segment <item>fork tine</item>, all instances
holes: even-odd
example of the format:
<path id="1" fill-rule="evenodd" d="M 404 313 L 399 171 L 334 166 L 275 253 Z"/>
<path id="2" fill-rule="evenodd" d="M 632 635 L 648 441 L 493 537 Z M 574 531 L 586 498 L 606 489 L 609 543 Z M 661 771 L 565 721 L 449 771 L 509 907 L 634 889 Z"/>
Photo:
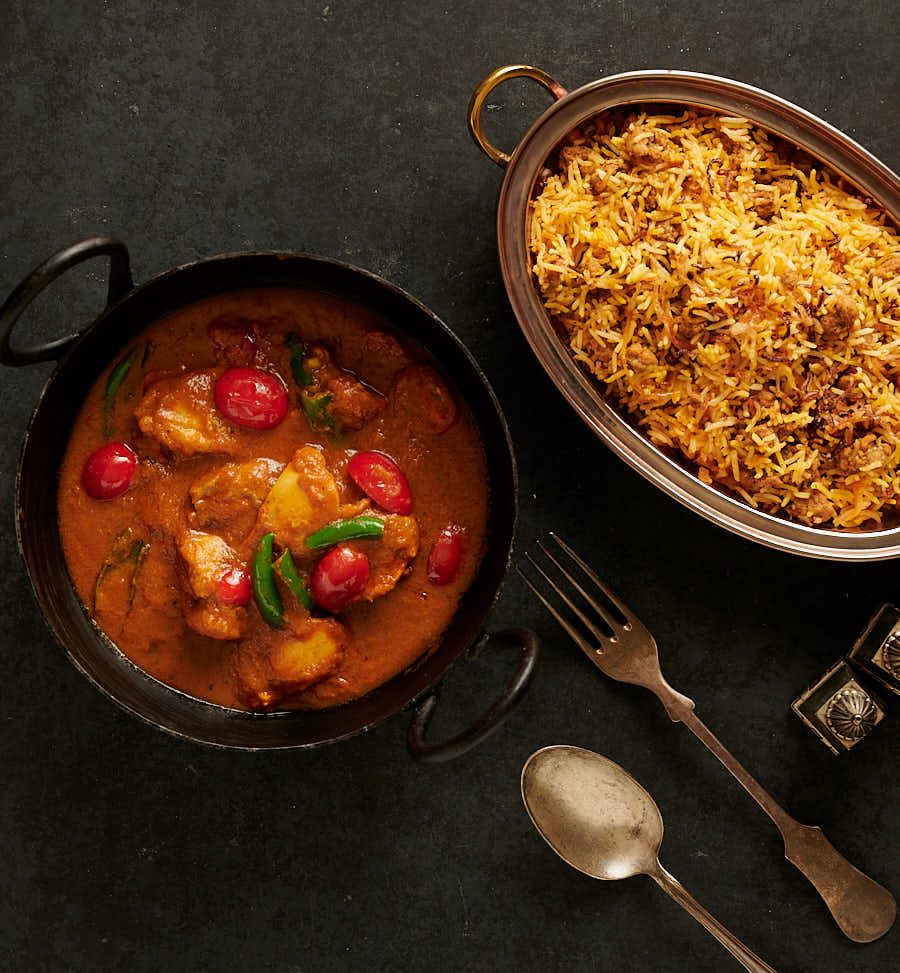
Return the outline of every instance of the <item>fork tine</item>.
<path id="1" fill-rule="evenodd" d="M 559 562 L 544 545 L 541 541 L 537 541 L 538 546 L 545 555 L 568 580 L 610 628 L 613 633 L 621 627 L 621 622 L 613 617 L 611 612 L 592 598 L 576 580 Z"/>
<path id="2" fill-rule="evenodd" d="M 576 616 L 590 631 L 598 641 L 608 640 L 609 636 L 594 625 L 581 609 L 579 609 L 565 593 L 550 577 L 541 567 L 530 554 L 526 552 L 525 557 L 540 574 L 551 588 L 563 601 Z"/>
<path id="3" fill-rule="evenodd" d="M 515 570 L 527 585 L 576 643 L 582 651 L 589 655 L 593 655 L 597 650 L 590 645 L 587 641 L 541 592 L 524 572 L 517 566 Z"/>
<path id="4" fill-rule="evenodd" d="M 636 617 L 606 585 L 582 558 L 572 550 L 570 546 L 552 531 L 548 531 L 549 536 L 578 564 L 588 577 L 592 580 L 611 602 L 621 613 L 626 622 L 633 624 L 638 621 Z"/>

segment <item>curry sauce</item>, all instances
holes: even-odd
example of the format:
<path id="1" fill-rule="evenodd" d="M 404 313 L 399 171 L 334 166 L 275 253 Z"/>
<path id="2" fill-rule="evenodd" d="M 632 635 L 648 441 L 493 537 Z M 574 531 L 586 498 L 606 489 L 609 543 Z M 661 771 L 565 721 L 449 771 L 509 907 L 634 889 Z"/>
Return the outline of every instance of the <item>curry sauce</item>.
<path id="1" fill-rule="evenodd" d="M 478 568 L 486 541 L 489 495 L 485 458 L 474 419 L 458 395 L 415 345 L 373 312 L 338 298 L 308 291 L 271 289 L 223 294 L 183 308 L 148 327 L 94 385 L 77 417 L 61 468 L 58 495 L 59 526 L 68 570 L 83 603 L 102 631 L 142 670 L 180 691 L 223 706 L 254 709 L 322 708 L 360 697 L 396 675 L 437 645 Z M 347 471 L 354 457 L 369 454 L 400 470 L 408 491 L 401 514 L 389 511 L 391 493 Z M 125 489 L 108 499 L 90 493 L 88 465 L 118 447 L 134 459 Z M 227 383 L 249 375 L 267 381 L 283 411 L 256 421 Z M 330 579 L 344 595 L 332 602 L 314 582 L 339 557 L 365 565 L 366 581 L 348 595 L 339 576 Z M 259 552 L 266 539 L 276 568 L 283 567 L 285 551 L 299 579 L 293 586 Z M 338 544 L 346 523 L 368 523 L 370 532 Z M 449 571 L 439 555 L 448 536 L 456 556 Z M 265 599 L 265 578 L 279 614 Z M 252 575 L 253 597 L 240 594 Z"/>

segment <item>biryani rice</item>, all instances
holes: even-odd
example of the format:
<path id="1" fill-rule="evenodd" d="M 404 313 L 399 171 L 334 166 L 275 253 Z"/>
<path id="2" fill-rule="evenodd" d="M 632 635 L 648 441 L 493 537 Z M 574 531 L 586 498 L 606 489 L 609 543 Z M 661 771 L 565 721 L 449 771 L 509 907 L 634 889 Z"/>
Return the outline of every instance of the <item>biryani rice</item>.
<path id="1" fill-rule="evenodd" d="M 533 270 L 545 307 L 566 336 L 571 353 L 633 417 L 650 441 L 690 461 L 701 480 L 730 489 L 754 508 L 829 527 L 879 529 L 900 495 L 900 309 L 900 240 L 880 209 L 846 190 L 838 178 L 744 119 L 686 111 L 679 115 L 613 112 L 596 117 L 570 137 L 531 203 L 529 231 Z"/>

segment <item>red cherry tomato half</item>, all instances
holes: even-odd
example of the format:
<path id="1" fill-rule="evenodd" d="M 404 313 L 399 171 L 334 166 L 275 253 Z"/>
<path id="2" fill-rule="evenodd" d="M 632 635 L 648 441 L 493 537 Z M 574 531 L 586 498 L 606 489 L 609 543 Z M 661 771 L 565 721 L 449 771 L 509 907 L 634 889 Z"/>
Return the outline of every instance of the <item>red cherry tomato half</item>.
<path id="1" fill-rule="evenodd" d="M 137 467 L 137 457 L 130 447 L 122 442 L 111 442 L 103 445 L 88 457 L 82 471 L 82 484 L 88 495 L 96 500 L 108 500 L 118 497 L 126 491 L 133 481 Z"/>
<path id="2" fill-rule="evenodd" d="M 408 414 L 412 426 L 421 431 L 435 436 L 448 430 L 456 420 L 458 412 L 453 396 L 446 384 L 434 368 L 421 364 L 412 364 L 402 369 L 396 376 L 393 383 L 392 398 L 396 408 Z"/>
<path id="3" fill-rule="evenodd" d="M 237 607 L 246 605 L 249 601 L 252 593 L 250 576 L 245 569 L 238 567 L 225 572 L 217 582 L 216 593 L 219 601 L 226 606 Z"/>
<path id="4" fill-rule="evenodd" d="M 283 381 L 273 373 L 253 368 L 239 366 L 230 368 L 217 380 L 215 387 L 215 401 L 218 408 L 227 418 L 238 425 L 253 429 L 269 429 L 275 427 L 285 418 L 288 408 L 288 393 Z"/>
<path id="5" fill-rule="evenodd" d="M 317 564 L 310 578 L 310 591 L 317 604 L 327 611 L 337 614 L 364 590 L 369 577 L 369 562 L 365 554 L 347 545 L 340 545 L 330 549 Z"/>
<path id="6" fill-rule="evenodd" d="M 412 506 L 412 499 L 409 485 L 399 466 L 386 454 L 375 451 L 357 452 L 351 459 L 347 468 L 348 474 L 363 491 L 384 510 L 390 513 L 405 515 L 410 513 Z"/>
<path id="7" fill-rule="evenodd" d="M 434 585 L 446 585 L 453 581 L 459 569 L 464 551 L 463 540 L 464 529 L 454 526 L 450 526 L 441 531 L 432 548 L 427 561 L 427 577 L 429 582 Z"/>

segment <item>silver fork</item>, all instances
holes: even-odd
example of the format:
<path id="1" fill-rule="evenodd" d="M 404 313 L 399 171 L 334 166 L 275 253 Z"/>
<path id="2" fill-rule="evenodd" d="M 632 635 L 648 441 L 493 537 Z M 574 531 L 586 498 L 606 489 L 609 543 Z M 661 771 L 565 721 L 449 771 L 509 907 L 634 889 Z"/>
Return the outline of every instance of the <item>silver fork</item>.
<path id="1" fill-rule="evenodd" d="M 732 755 L 696 715 L 693 701 L 671 687 L 662 674 L 655 639 L 637 617 L 563 540 L 550 531 L 549 536 L 567 558 L 568 569 L 540 540 L 537 547 L 569 585 L 568 592 L 528 553 L 528 561 L 583 628 L 565 616 L 518 566 L 516 571 L 586 655 L 603 672 L 615 680 L 648 688 L 659 698 L 672 721 L 686 725 L 722 763 L 768 815 L 782 834 L 786 857 L 816 888 L 843 933 L 854 942 L 871 942 L 888 932 L 896 917 L 896 903 L 891 893 L 848 862 L 831 844 L 819 827 L 802 825 L 790 816 Z M 594 619 L 572 599 L 579 596 L 594 613 Z M 582 581 L 573 576 L 575 565 L 580 570 Z M 598 601 L 598 595 L 604 596 L 608 603 Z"/>

